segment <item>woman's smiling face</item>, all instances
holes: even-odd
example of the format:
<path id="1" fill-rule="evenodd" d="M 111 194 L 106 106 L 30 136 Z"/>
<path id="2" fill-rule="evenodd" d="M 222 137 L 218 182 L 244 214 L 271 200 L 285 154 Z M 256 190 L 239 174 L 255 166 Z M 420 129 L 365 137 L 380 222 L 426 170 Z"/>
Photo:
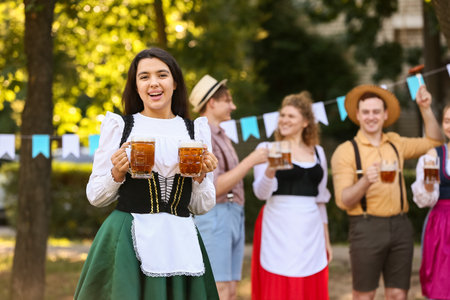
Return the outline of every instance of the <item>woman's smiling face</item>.
<path id="1" fill-rule="evenodd" d="M 280 134 L 285 137 L 294 136 L 302 133 L 303 129 L 307 127 L 308 123 L 299 110 L 299 109 L 291 105 L 286 105 L 281 109 L 278 122 L 278 126 Z"/>
<path id="2" fill-rule="evenodd" d="M 143 101 L 144 109 L 141 113 L 146 116 L 152 117 L 165 118 L 174 117 L 171 111 L 172 97 L 173 93 L 176 88 L 176 84 L 168 66 L 158 58 L 145 58 L 140 60 L 137 67 L 136 78 L 136 83 L 137 91 L 142 101 Z"/>

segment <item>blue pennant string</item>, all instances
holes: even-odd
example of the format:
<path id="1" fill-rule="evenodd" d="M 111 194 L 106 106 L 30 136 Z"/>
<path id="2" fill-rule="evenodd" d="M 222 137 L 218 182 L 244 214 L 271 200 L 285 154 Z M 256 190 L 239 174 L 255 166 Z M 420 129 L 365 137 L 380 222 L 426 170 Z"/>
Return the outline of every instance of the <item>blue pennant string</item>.
<path id="1" fill-rule="evenodd" d="M 92 156 L 93 156 L 99 145 L 99 140 L 100 136 L 97 134 L 93 135 L 90 135 L 89 138 L 89 155 Z"/>
<path id="2" fill-rule="evenodd" d="M 407 83 L 410 94 L 413 101 L 415 101 L 416 97 L 416 95 L 420 86 L 420 85 L 424 85 L 422 75 L 418 74 L 416 75 L 414 75 L 407 78 Z"/>
<path id="3" fill-rule="evenodd" d="M 259 130 L 256 116 L 252 116 L 248 117 L 240 118 L 241 124 L 243 138 L 243 141 L 246 141 L 249 137 L 251 135 L 258 139 L 260 138 Z"/>
<path id="4" fill-rule="evenodd" d="M 345 96 L 339 96 L 341 97 L 337 97 L 337 104 L 341 121 L 343 121 L 345 120 L 347 116 L 347 111 L 346 113 L 344 102 L 345 104 Z"/>
<path id="5" fill-rule="evenodd" d="M 32 158 L 34 158 L 40 154 L 41 154 L 47 158 L 49 158 L 50 154 L 50 137 L 49 135 L 41 134 L 35 134 L 37 135 L 32 135 Z"/>

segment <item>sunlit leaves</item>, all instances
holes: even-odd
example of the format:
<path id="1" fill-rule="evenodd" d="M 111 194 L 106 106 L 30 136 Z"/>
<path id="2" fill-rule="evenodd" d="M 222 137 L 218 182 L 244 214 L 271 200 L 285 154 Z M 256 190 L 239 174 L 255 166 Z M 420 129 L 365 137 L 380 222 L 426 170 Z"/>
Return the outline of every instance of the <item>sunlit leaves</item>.
<path id="1" fill-rule="evenodd" d="M 84 135 L 98 133 L 101 120 L 106 111 L 121 112 L 121 96 L 125 83 L 127 70 L 133 57 L 141 50 L 156 45 L 158 41 L 153 0 L 58 0 L 55 7 L 52 31 L 54 42 L 54 78 L 53 89 L 55 134 L 62 134 L 68 132 Z M 169 50 L 176 57 L 184 72 L 189 90 L 204 73 L 211 73 L 218 77 L 228 78 L 238 103 L 242 101 L 250 102 L 257 98 L 258 92 L 255 83 L 255 77 L 248 51 L 248 45 L 255 35 L 257 25 L 250 5 L 247 1 L 227 0 L 193 1 L 179 0 L 162 1 L 166 22 L 167 41 Z M 2 82 L 0 86 L 0 115 L 18 124 L 26 95 L 25 55 L 23 49 L 24 6 L 16 0 L 5 0 L 0 5 L 0 78 Z M 12 104 L 4 105 L 5 101 Z"/>

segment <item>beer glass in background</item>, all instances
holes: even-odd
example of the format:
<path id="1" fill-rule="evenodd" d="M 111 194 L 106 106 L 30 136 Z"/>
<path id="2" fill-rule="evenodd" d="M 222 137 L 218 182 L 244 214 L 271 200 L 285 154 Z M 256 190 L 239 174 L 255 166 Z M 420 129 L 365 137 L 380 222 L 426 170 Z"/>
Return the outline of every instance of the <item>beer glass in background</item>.
<path id="1" fill-rule="evenodd" d="M 280 147 L 282 158 L 282 167 L 281 165 L 280 169 L 289 169 L 293 168 L 292 162 L 291 159 L 291 149 L 290 142 L 288 141 L 280 141 Z"/>
<path id="2" fill-rule="evenodd" d="M 141 178 L 146 179 L 151 178 L 152 169 L 154 165 L 155 143 L 155 139 L 147 136 L 140 135 L 138 136 L 132 136 L 130 145 L 131 149 L 130 158 L 130 162 L 131 174 L 132 178 Z"/>
<path id="3" fill-rule="evenodd" d="M 440 183 L 439 170 L 439 157 L 433 157 L 428 155 L 424 157 L 424 182 L 425 184 L 429 184 Z"/>
<path id="4" fill-rule="evenodd" d="M 398 165 L 397 161 L 396 160 L 392 161 L 387 160 L 383 160 L 381 161 L 380 172 L 380 178 L 383 183 L 390 183 L 394 182 Z"/>
<path id="5" fill-rule="evenodd" d="M 271 168 L 278 169 L 283 165 L 283 161 L 280 142 L 267 142 L 266 147 L 267 145 L 269 167 Z"/>
<path id="6" fill-rule="evenodd" d="M 201 175 L 203 159 L 204 149 L 202 141 L 192 140 L 188 140 L 186 141 L 180 141 L 178 150 L 179 162 L 179 166 L 180 174 L 185 177 L 197 177 Z"/>

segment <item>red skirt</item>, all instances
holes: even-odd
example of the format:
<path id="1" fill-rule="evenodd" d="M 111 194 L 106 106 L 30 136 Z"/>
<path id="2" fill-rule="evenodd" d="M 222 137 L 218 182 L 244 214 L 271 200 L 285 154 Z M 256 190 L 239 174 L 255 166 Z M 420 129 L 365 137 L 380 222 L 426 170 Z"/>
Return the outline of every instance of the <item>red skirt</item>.
<path id="1" fill-rule="evenodd" d="M 262 268 L 260 261 L 261 237 L 262 229 L 262 225 L 264 206 L 262 208 L 255 224 L 253 247 L 251 270 L 252 300 L 314 300 L 329 299 L 328 290 L 328 266 L 316 274 L 304 277 L 287 277 L 269 272 Z"/>

